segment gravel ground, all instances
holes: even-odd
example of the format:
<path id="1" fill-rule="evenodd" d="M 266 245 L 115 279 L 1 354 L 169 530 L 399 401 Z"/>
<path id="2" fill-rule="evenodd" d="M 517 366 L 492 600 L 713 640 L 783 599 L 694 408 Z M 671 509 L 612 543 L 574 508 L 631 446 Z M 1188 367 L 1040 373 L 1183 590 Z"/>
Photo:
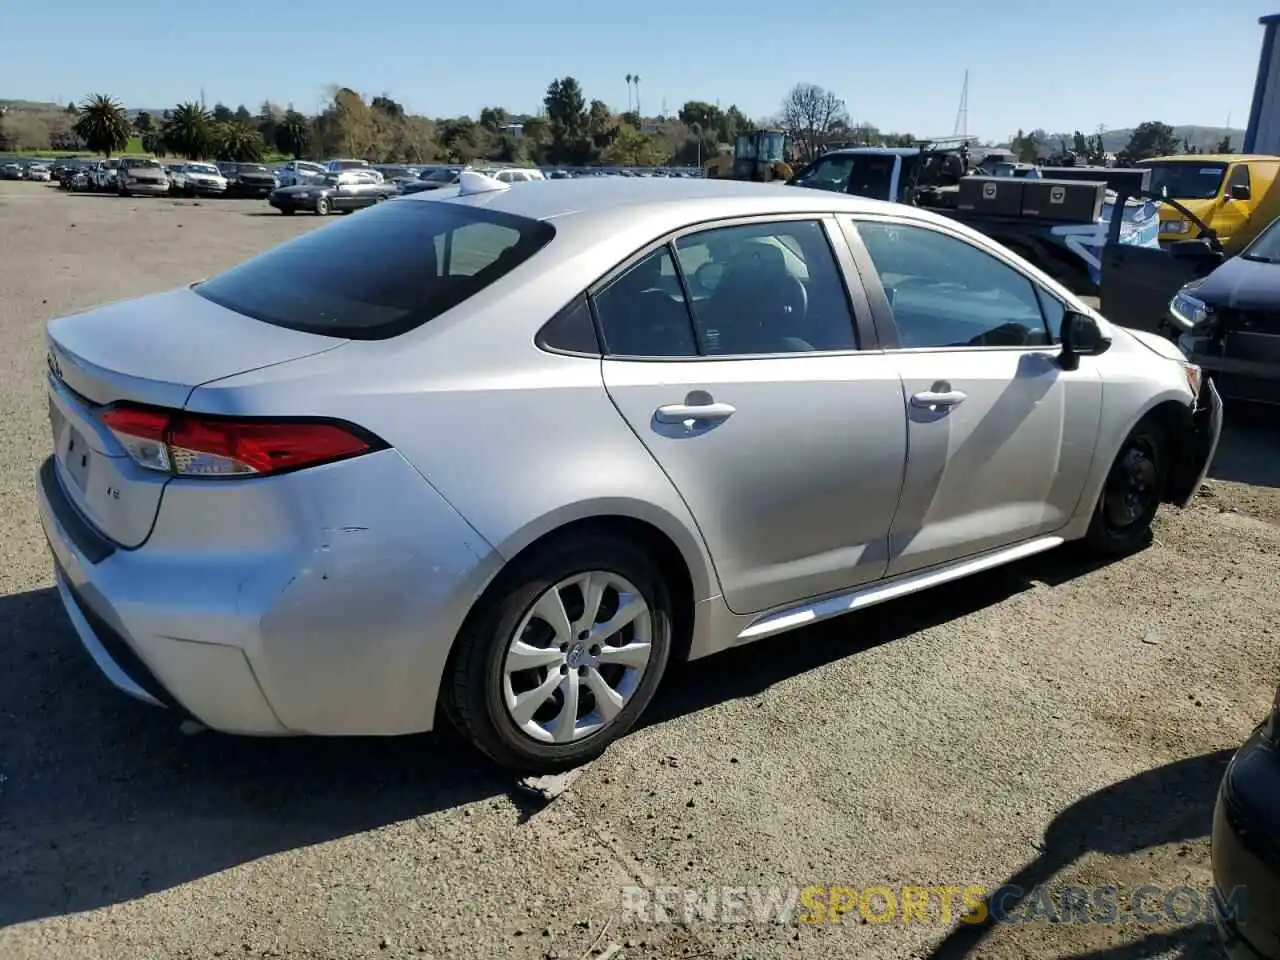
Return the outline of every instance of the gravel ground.
<path id="1" fill-rule="evenodd" d="M 168 717 L 111 692 L 82 654 L 58 604 L 33 502 L 32 477 L 49 444 L 42 388 L 43 322 L 52 316 L 190 281 L 322 222 L 269 214 L 264 204 L 70 196 L 38 184 L 0 183 L 0 404 L 3 414 L 0 509 L 8 524 L 0 545 L 0 958 L 447 957 L 619 958 L 1034 957 L 1150 958 L 1215 956 L 1209 927 L 1174 923 L 974 925 L 859 921 L 856 909 L 840 923 L 640 923 L 619 911 L 622 887 L 640 884 L 684 887 L 934 885 L 1206 885 L 1212 798 L 1226 758 L 1263 714 L 1280 675 L 1275 652 L 1280 586 L 1280 458 L 1273 426 L 1231 418 L 1213 480 L 1189 510 L 1162 512 L 1154 545 L 1124 562 L 1091 568 L 1064 551 L 692 666 L 670 680 L 648 724 L 587 769 L 551 803 L 521 791 L 447 735 L 373 741 L 246 740 L 180 733 Z"/>

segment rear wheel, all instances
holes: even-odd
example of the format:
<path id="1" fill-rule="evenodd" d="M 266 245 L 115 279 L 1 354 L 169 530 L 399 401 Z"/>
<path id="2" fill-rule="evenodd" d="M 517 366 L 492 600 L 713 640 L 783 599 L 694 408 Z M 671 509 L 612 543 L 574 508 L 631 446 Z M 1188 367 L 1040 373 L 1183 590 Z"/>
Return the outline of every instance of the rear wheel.
<path id="1" fill-rule="evenodd" d="M 631 728 L 652 699 L 666 666 L 671 644 L 671 599 L 659 569 L 645 551 L 625 539 L 601 534 L 590 534 L 545 546 L 506 574 L 465 625 L 444 681 L 445 712 L 475 745 L 505 767 L 524 773 L 545 773 L 572 768 L 593 759 Z"/>
<path id="2" fill-rule="evenodd" d="M 1107 476 L 1085 539 L 1086 545 L 1096 553 L 1112 556 L 1129 554 L 1147 545 L 1151 536 L 1151 526 L 1159 507 L 1166 474 L 1164 433 L 1155 422 L 1148 420 L 1140 423 L 1132 430 L 1122 445 Z"/>

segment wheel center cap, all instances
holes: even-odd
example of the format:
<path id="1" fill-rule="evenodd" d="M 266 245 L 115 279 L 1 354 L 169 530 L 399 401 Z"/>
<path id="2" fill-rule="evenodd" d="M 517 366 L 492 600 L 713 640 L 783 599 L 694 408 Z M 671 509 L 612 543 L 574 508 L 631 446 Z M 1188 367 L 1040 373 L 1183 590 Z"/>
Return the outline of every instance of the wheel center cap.
<path id="1" fill-rule="evenodd" d="M 583 644 L 579 643 L 575 643 L 568 652 L 566 658 L 566 662 L 569 667 L 576 669 L 583 665 L 586 658 L 587 651 Z"/>

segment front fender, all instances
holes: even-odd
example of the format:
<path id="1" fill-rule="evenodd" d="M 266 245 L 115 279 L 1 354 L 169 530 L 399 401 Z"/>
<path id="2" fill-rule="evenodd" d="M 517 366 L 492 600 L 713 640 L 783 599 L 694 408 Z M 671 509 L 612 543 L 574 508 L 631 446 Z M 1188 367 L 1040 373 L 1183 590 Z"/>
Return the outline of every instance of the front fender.
<path id="1" fill-rule="evenodd" d="M 1184 425 L 1185 431 L 1178 446 L 1178 453 L 1166 483 L 1164 501 L 1185 508 L 1194 498 L 1213 461 L 1221 433 L 1223 421 L 1223 408 L 1221 399 L 1211 379 L 1206 377 L 1201 388 L 1194 411 L 1187 410 Z"/>

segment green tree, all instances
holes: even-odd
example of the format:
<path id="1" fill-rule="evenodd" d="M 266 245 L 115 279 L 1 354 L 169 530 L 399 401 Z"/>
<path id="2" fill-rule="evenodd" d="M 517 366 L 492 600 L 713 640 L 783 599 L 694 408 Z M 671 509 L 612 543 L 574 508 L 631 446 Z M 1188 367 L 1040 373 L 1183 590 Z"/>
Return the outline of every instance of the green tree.
<path id="1" fill-rule="evenodd" d="M 254 120 L 253 116 L 248 110 L 245 105 L 241 104 L 236 109 L 233 115 L 235 121 L 244 124 L 250 123 Z"/>
<path id="2" fill-rule="evenodd" d="M 509 115 L 506 109 L 501 107 L 483 107 L 479 115 L 479 124 L 492 133 L 497 134 L 503 126 L 509 122 Z"/>
<path id="3" fill-rule="evenodd" d="M 1082 161 L 1088 156 L 1090 149 L 1087 136 L 1081 131 L 1075 130 L 1072 136 L 1072 151 L 1077 154 Z"/>
<path id="4" fill-rule="evenodd" d="M 274 141 L 278 149 L 299 160 L 308 149 L 311 138 L 311 124 L 304 115 L 293 109 L 288 109 L 278 124 L 273 123 Z"/>
<path id="5" fill-rule="evenodd" d="M 1234 152 L 1232 146 L 1231 136 L 1227 133 L 1215 146 L 1213 152 L 1220 154 L 1230 154 Z"/>
<path id="6" fill-rule="evenodd" d="M 163 136 L 159 129 L 154 128 L 149 130 L 141 135 L 141 143 L 144 151 L 159 157 L 165 157 L 167 150 Z"/>
<path id="7" fill-rule="evenodd" d="M 582 89 L 577 80 L 568 76 L 549 83 L 544 99 L 544 104 L 548 118 L 551 140 L 547 155 L 552 163 L 582 164 L 588 162 L 592 156 L 591 142 L 588 135 L 588 109 Z"/>
<path id="8" fill-rule="evenodd" d="M 616 137 L 600 158 L 606 163 L 623 166 L 643 166 L 660 164 L 666 161 L 667 157 L 665 153 L 653 137 L 641 133 L 628 125 L 623 125 L 619 129 Z"/>
<path id="9" fill-rule="evenodd" d="M 106 95 L 92 95 L 84 100 L 79 107 L 73 132 L 92 151 L 103 154 L 109 158 L 111 154 L 120 152 L 127 146 L 131 128 L 121 103 Z"/>
<path id="10" fill-rule="evenodd" d="M 241 162 L 260 162 L 265 152 L 265 145 L 259 132 L 251 126 L 252 125 L 234 120 L 219 123 L 215 121 L 211 133 L 214 154 L 219 159 Z"/>
<path id="11" fill-rule="evenodd" d="M 587 133 L 596 151 L 602 151 L 611 143 L 618 130 L 618 126 L 607 104 L 598 99 L 591 101 L 587 117 Z"/>
<path id="12" fill-rule="evenodd" d="M 133 128 L 140 134 L 145 134 L 153 129 L 154 123 L 152 115 L 146 111 L 140 111 L 135 117 L 133 121 Z"/>
<path id="13" fill-rule="evenodd" d="M 212 111 L 212 119 L 218 123 L 225 123 L 235 118 L 232 109 L 220 102 L 215 104 Z"/>
<path id="14" fill-rule="evenodd" d="M 214 121 L 208 111 L 195 102 L 186 102 L 177 105 L 169 111 L 169 115 L 162 125 L 164 142 L 168 150 L 174 154 L 192 160 L 202 160 L 214 153 L 217 145 L 214 136 Z"/>
<path id="15" fill-rule="evenodd" d="M 1176 154 L 1179 150 L 1179 143 L 1171 126 L 1158 121 L 1146 121 L 1133 130 L 1129 142 L 1120 155 L 1124 164 L 1129 165 L 1141 160 Z"/>

